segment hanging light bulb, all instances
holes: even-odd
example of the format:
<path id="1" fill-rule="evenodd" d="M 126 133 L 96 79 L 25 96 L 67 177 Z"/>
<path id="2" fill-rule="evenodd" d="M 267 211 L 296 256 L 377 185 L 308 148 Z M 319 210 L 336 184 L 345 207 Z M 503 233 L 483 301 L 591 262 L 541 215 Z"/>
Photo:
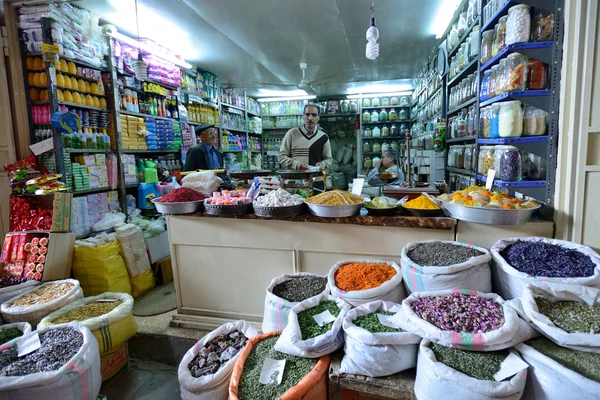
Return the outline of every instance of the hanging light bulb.
<path id="1" fill-rule="evenodd" d="M 372 0 L 372 4 L 371 11 L 372 11 L 371 24 L 369 28 L 366 33 L 366 38 L 368 42 L 366 46 L 366 58 L 370 60 L 376 60 L 379 55 L 379 45 L 377 41 L 379 37 L 379 31 L 375 25 L 374 6 L 374 0 Z"/>
<path id="2" fill-rule="evenodd" d="M 138 57 L 136 61 L 134 61 L 133 65 L 135 73 L 135 76 L 138 81 L 143 81 L 147 80 L 147 70 L 148 66 L 143 59 L 141 52 L 141 48 L 138 46 Z M 135 1 L 136 21 L 137 27 L 138 45 L 140 42 L 139 20 L 138 13 L 137 0 Z"/>

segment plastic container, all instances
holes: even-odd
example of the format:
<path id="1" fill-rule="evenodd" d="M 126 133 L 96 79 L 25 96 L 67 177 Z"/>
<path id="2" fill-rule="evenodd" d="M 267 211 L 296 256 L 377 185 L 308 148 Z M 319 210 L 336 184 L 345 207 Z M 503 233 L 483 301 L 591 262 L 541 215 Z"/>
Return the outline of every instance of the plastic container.
<path id="1" fill-rule="evenodd" d="M 532 31 L 532 40 L 536 42 L 545 41 L 551 41 L 553 37 L 554 29 L 554 13 L 549 13 L 543 10 L 536 10 Z"/>
<path id="2" fill-rule="evenodd" d="M 389 107 L 390 105 L 390 99 L 387 97 L 383 97 L 385 98 L 381 98 L 381 106 L 384 107 Z"/>
<path id="3" fill-rule="evenodd" d="M 490 138 L 490 134 L 491 112 L 491 106 L 489 106 L 481 109 L 480 114 L 480 127 L 481 133 L 483 138 Z"/>
<path id="4" fill-rule="evenodd" d="M 495 96 L 498 96 L 502 94 L 506 91 L 506 85 L 508 72 L 507 63 L 507 59 L 502 59 L 499 63 L 498 67 L 496 71 L 495 92 Z"/>
<path id="5" fill-rule="evenodd" d="M 539 156 L 532 153 L 524 153 L 523 156 L 523 180 L 546 180 L 546 166 L 545 159 Z"/>
<path id="6" fill-rule="evenodd" d="M 371 100 L 369 98 L 365 98 L 364 100 L 363 98 L 363 107 L 370 107 L 371 105 Z"/>
<path id="7" fill-rule="evenodd" d="M 382 151 L 381 148 L 381 143 L 377 142 L 375 142 L 372 146 L 372 152 L 376 153 L 380 153 Z"/>
<path id="8" fill-rule="evenodd" d="M 397 125 L 393 124 L 395 125 L 391 125 L 390 130 L 390 136 L 394 137 L 399 135 L 398 129 Z"/>
<path id="9" fill-rule="evenodd" d="M 499 75 L 498 71 L 499 67 L 498 65 L 491 67 L 490 82 L 489 80 L 488 91 L 488 96 L 490 99 L 496 96 L 496 82 Z"/>
<path id="10" fill-rule="evenodd" d="M 528 77 L 528 61 L 526 57 L 518 53 L 513 53 L 507 57 L 507 66 L 506 64 L 507 72 L 506 86 L 506 91 L 522 91 L 527 89 Z"/>
<path id="11" fill-rule="evenodd" d="M 546 134 L 547 118 L 547 113 L 542 110 L 532 106 L 525 106 L 523 114 L 523 136 L 540 136 Z"/>
<path id="12" fill-rule="evenodd" d="M 528 59 L 527 72 L 528 76 L 526 85 L 528 90 L 544 90 L 547 88 L 548 80 L 548 66 L 544 63 L 538 60 L 532 59 Z"/>
<path id="13" fill-rule="evenodd" d="M 527 42 L 530 37 L 531 27 L 530 6 L 525 4 L 520 4 L 510 8 L 506 25 L 506 45 L 517 43 Z"/>
<path id="14" fill-rule="evenodd" d="M 381 129 L 381 137 L 389 137 L 390 135 L 389 129 L 388 126 L 383 126 Z"/>
<path id="15" fill-rule="evenodd" d="M 398 115 L 398 119 L 402 121 L 407 120 L 409 119 L 408 112 L 406 109 L 401 109 Z"/>
<path id="16" fill-rule="evenodd" d="M 371 99 L 371 106 L 374 107 L 379 107 L 380 105 L 380 99 L 378 97 L 374 97 L 376 98 Z"/>
<path id="17" fill-rule="evenodd" d="M 365 128 L 363 132 L 363 138 L 371 138 L 372 136 L 372 132 L 370 128 Z"/>
<path id="18" fill-rule="evenodd" d="M 377 138 L 381 137 L 381 132 L 380 128 L 376 126 L 372 131 L 372 137 Z"/>
<path id="19" fill-rule="evenodd" d="M 458 27 L 458 36 L 459 38 L 463 36 L 465 32 L 468 27 L 467 22 L 467 12 L 463 12 L 459 14 Z"/>
<path id="20" fill-rule="evenodd" d="M 457 151 L 456 159 L 456 168 L 463 169 L 464 167 L 464 156 L 465 146 L 463 145 L 458 145 L 460 146 L 456 146 L 456 153 Z"/>
<path id="21" fill-rule="evenodd" d="M 371 152 L 371 146 L 368 142 L 364 141 L 362 146 L 363 150 L 364 153 L 368 153 Z"/>
<path id="22" fill-rule="evenodd" d="M 483 64 L 489 61 L 493 57 L 492 52 L 492 48 L 494 40 L 494 36 L 495 32 L 494 30 L 483 31 L 482 35 L 480 56 L 481 54 L 481 63 Z"/>
<path id="23" fill-rule="evenodd" d="M 470 59 L 472 60 L 477 58 L 479 54 L 481 47 L 481 38 L 480 25 L 475 25 L 473 28 L 470 46 Z"/>
<path id="24" fill-rule="evenodd" d="M 447 165 L 449 167 L 456 167 L 456 146 L 450 146 L 448 150 L 448 154 Z"/>
<path id="25" fill-rule="evenodd" d="M 523 112 L 521 108 L 521 101 L 517 100 L 501 103 L 500 106 L 498 124 L 499 137 L 503 138 L 510 137 L 521 137 L 523 130 Z"/>
<path id="26" fill-rule="evenodd" d="M 514 146 L 504 145 L 496 146 L 494 156 L 494 164 L 496 172 L 496 179 L 507 181 L 520 181 L 522 178 L 522 158 L 520 150 Z"/>

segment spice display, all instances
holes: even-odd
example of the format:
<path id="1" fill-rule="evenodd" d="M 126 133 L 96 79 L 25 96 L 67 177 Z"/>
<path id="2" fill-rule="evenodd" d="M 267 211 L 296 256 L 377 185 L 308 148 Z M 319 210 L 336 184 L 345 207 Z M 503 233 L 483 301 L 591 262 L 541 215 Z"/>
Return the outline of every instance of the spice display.
<path id="1" fill-rule="evenodd" d="M 394 208 L 398 206 L 398 200 L 392 198 L 386 197 L 375 197 L 369 202 L 364 203 L 364 206 L 368 208 L 377 209 L 389 209 Z"/>
<path id="2" fill-rule="evenodd" d="M 46 372 L 55 371 L 64 366 L 79 350 L 82 346 L 84 341 L 83 335 L 78 331 L 69 326 L 54 329 L 50 329 L 43 333 L 39 334 L 41 347 L 34 351 L 22 357 L 18 357 L 18 350 L 17 346 L 10 347 L 0 354 L 0 376 L 22 376 L 40 372 Z"/>
<path id="3" fill-rule="evenodd" d="M 494 375 L 499 371 L 502 363 L 510 354 L 508 350 L 495 351 L 491 352 L 478 352 L 468 351 L 446 347 L 432 342 L 429 347 L 434 354 L 437 361 L 446 365 L 473 378 L 480 380 L 495 381 Z"/>
<path id="4" fill-rule="evenodd" d="M 276 296 L 291 302 L 300 302 L 306 299 L 317 295 L 325 291 L 327 283 L 327 277 L 309 276 L 302 276 L 300 277 L 292 277 L 274 287 L 272 292 Z"/>
<path id="5" fill-rule="evenodd" d="M 205 198 L 205 204 L 224 205 L 233 205 L 251 203 L 253 198 L 248 197 L 245 190 L 224 190 L 221 192 L 214 192 L 212 197 Z"/>
<path id="6" fill-rule="evenodd" d="M 340 289 L 344 291 L 366 290 L 381 286 L 385 282 L 389 280 L 398 273 L 391 265 L 380 263 L 350 263 L 342 266 L 335 272 L 335 285 Z"/>
<path id="7" fill-rule="evenodd" d="M 119 300 L 112 302 L 92 302 L 84 306 L 71 310 L 63 315 L 51 322 L 55 324 L 67 323 L 73 321 L 84 321 L 91 318 L 95 318 L 107 314 L 123 302 Z"/>
<path id="8" fill-rule="evenodd" d="M 557 245 L 543 242 L 523 241 L 518 241 L 509 245 L 500 252 L 501 256 L 514 268 L 521 272 L 534 276 L 538 276 L 552 278 L 565 278 L 588 277 L 594 275 L 596 266 L 589 256 L 576 250 L 567 248 Z"/>
<path id="9" fill-rule="evenodd" d="M 264 196 L 260 196 L 254 201 L 254 205 L 262 207 L 282 207 L 295 206 L 304 203 L 304 198 L 297 194 L 291 194 L 287 191 L 283 189 L 279 188 L 277 190 L 273 190 Z"/>
<path id="10" fill-rule="evenodd" d="M 25 306 L 26 307 L 46 303 L 65 295 L 74 287 L 73 283 L 65 282 L 67 283 L 52 283 L 46 284 L 41 287 L 26 294 L 14 301 L 11 305 L 11 307 Z"/>
<path id="11" fill-rule="evenodd" d="M 492 299 L 471 295 L 467 295 L 460 293 L 453 293 L 453 294 L 437 296 L 423 297 L 415 301 L 410 305 L 417 315 L 426 321 L 445 331 L 451 331 L 465 333 L 484 333 L 499 329 L 504 323 L 504 313 L 501 305 Z"/>
<path id="12" fill-rule="evenodd" d="M 184 187 L 180 187 L 172 190 L 167 194 L 157 199 L 156 202 L 166 203 L 189 202 L 204 200 L 207 196 L 195 190 Z"/>
<path id="13" fill-rule="evenodd" d="M 500 107 L 498 125 L 498 130 L 500 138 L 513 137 L 521 137 L 523 130 L 523 112 L 521 108 L 521 101 L 515 100 L 501 103 Z"/>
<path id="14" fill-rule="evenodd" d="M 528 73 L 527 82 L 527 89 L 532 90 L 543 90 L 547 88 L 548 76 L 548 66 L 544 63 L 540 61 L 533 59 L 529 59 L 527 69 Z"/>
<path id="15" fill-rule="evenodd" d="M 447 266 L 464 263 L 474 257 L 485 255 L 481 251 L 464 246 L 441 242 L 429 242 L 418 244 L 407 252 L 407 256 L 414 262 L 419 265 L 428 266 Z"/>
<path id="16" fill-rule="evenodd" d="M 495 155 L 495 168 L 497 172 L 496 177 L 498 179 L 508 181 L 519 181 L 522 177 L 522 158 L 520 150 L 514 146 L 496 146 Z"/>
<path id="17" fill-rule="evenodd" d="M 319 359 L 303 358 L 289 355 L 275 351 L 273 348 L 279 336 L 274 336 L 261 341 L 254 346 L 244 364 L 244 368 L 240 379 L 238 395 L 238 400 L 270 400 L 278 398 L 290 389 L 298 384 L 316 365 Z M 285 367 L 281 383 L 278 385 L 271 384 L 265 385 L 259 382 L 264 362 L 266 358 L 277 360 L 286 360 Z"/>
<path id="18" fill-rule="evenodd" d="M 0 289 L 3 288 L 18 285 L 26 282 L 30 279 L 15 277 L 0 277 Z"/>
<path id="19" fill-rule="evenodd" d="M 584 303 L 573 301 L 551 301 L 541 298 L 536 298 L 536 302 L 539 312 L 547 317 L 558 327 L 569 333 L 574 333 L 578 332 L 582 333 L 595 334 L 600 333 L 600 306 L 590 306 Z"/>
<path id="20" fill-rule="evenodd" d="M 562 347 L 559 346 L 545 337 L 540 337 L 525 342 L 525 344 L 533 348 L 544 355 L 552 359 L 567 368 L 589 379 L 600 382 L 600 354 L 585 352 Z"/>
<path id="21" fill-rule="evenodd" d="M 509 45 L 515 43 L 527 42 L 529 40 L 531 29 L 530 6 L 524 4 L 520 4 L 510 8 L 506 28 L 506 44 Z"/>
<path id="22" fill-rule="evenodd" d="M 245 346 L 248 340 L 244 334 L 237 330 L 235 330 L 227 334 L 218 335 L 207 343 L 200 349 L 198 353 L 188 365 L 191 375 L 196 378 L 208 375 L 214 374 L 230 360 L 238 354 Z"/>
<path id="23" fill-rule="evenodd" d="M 534 19 L 534 25 L 532 31 L 532 39 L 537 42 L 544 41 L 548 41 L 552 40 L 554 28 L 554 14 L 550 13 L 547 14 L 543 11 L 537 11 Z"/>
<path id="24" fill-rule="evenodd" d="M 314 307 L 300 312 L 297 314 L 298 322 L 302 336 L 302 340 L 307 340 L 325 333 L 333 327 L 333 321 L 322 326 L 319 326 L 313 317 L 327 310 L 334 316 L 337 317 L 340 311 L 340 310 L 336 302 L 332 301 L 325 301 Z"/>
<path id="25" fill-rule="evenodd" d="M 513 53 L 507 57 L 506 65 L 508 70 L 507 77 L 505 84 L 505 91 L 522 91 L 527 88 L 528 74 L 528 59 L 519 53 Z"/>
<path id="26" fill-rule="evenodd" d="M 361 197 L 350 193 L 346 191 L 338 190 L 334 190 L 332 191 L 328 191 L 312 197 L 305 199 L 306 203 L 321 205 L 326 206 L 338 206 L 353 205 L 363 203 L 364 199 Z"/>
<path id="27" fill-rule="evenodd" d="M 422 195 L 417 198 L 406 202 L 404 205 L 405 208 L 417 209 L 430 210 L 438 210 L 442 208 L 436 204 L 426 196 Z"/>
<path id="28" fill-rule="evenodd" d="M 0 327 L 0 345 L 1 345 L 7 342 L 23 335 L 23 332 L 16 328 L 12 328 L 2 329 L 2 327 Z"/>
<path id="29" fill-rule="evenodd" d="M 378 314 L 389 316 L 396 315 L 392 312 L 380 311 L 357 317 L 357 318 L 352 321 L 353 324 L 372 333 L 389 333 L 406 332 L 399 328 L 394 328 L 381 324 L 377 315 Z"/>
<path id="30" fill-rule="evenodd" d="M 441 201 L 446 201 L 451 203 L 465 206 L 469 206 L 491 208 L 501 208 L 506 210 L 521 209 L 528 209 L 538 207 L 538 204 L 532 201 L 525 201 L 513 197 L 505 193 L 488 191 L 485 187 L 471 186 L 461 191 L 457 191 L 451 194 L 443 194 L 438 197 Z"/>

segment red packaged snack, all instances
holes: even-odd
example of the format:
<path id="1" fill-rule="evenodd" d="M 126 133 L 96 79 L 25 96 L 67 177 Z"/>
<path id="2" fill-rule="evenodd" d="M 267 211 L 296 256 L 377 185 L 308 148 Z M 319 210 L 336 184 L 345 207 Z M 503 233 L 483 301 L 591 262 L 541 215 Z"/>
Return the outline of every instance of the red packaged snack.
<path id="1" fill-rule="evenodd" d="M 33 279 L 34 275 L 34 273 L 32 272 L 27 272 L 25 276 L 25 278 L 29 279 Z"/>
<path id="2" fill-rule="evenodd" d="M 36 246 L 32 246 L 31 251 L 29 251 L 33 254 L 38 254 L 40 249 L 40 248 Z"/>
<path id="3" fill-rule="evenodd" d="M 11 233 L 10 233 L 5 236 L 5 237 L 3 245 L 1 258 L 1 262 L 6 262 L 10 261 L 11 251 L 11 246 L 13 238 L 15 235 Z"/>
<path id="4" fill-rule="evenodd" d="M 27 259 L 28 262 L 34 262 L 32 263 L 38 262 L 39 258 L 38 260 L 38 255 L 32 254 L 30 254 Z"/>
<path id="5" fill-rule="evenodd" d="M 40 246 L 42 246 L 46 247 L 48 245 L 49 239 L 45 237 L 41 237 L 43 238 L 40 238 L 39 242 Z"/>
<path id="6" fill-rule="evenodd" d="M 32 243 L 30 242 L 31 243 L 26 243 L 24 249 L 27 252 L 31 252 L 32 247 Z"/>
<path id="7" fill-rule="evenodd" d="M 14 277 L 21 277 L 23 273 L 24 266 L 24 262 L 22 262 L 16 261 L 18 262 L 13 262 L 9 263 L 9 266 L 8 275 Z"/>
<path id="8" fill-rule="evenodd" d="M 37 272 L 42 273 L 44 268 L 43 264 L 36 264 L 35 269 Z"/>
<path id="9" fill-rule="evenodd" d="M 30 243 L 35 246 L 38 246 L 40 241 L 38 237 L 33 237 Z"/>
<path id="10" fill-rule="evenodd" d="M 42 278 L 42 274 L 40 272 L 36 272 L 32 275 L 33 277 L 33 279 L 40 281 Z"/>
<path id="11" fill-rule="evenodd" d="M 25 261 L 26 259 L 25 245 L 27 240 L 27 234 L 21 234 L 19 238 L 19 243 L 17 251 L 17 257 L 12 261 Z"/>
<path id="12" fill-rule="evenodd" d="M 19 248 L 19 244 L 22 237 L 26 238 L 26 234 L 16 234 L 12 241 L 12 247 L 10 261 L 17 260 Z"/>
<path id="13" fill-rule="evenodd" d="M 40 255 L 38 258 L 37 262 L 42 263 L 42 264 L 45 263 L 45 255 Z"/>
<path id="14" fill-rule="evenodd" d="M 35 263 L 31 262 L 28 262 L 25 266 L 24 270 L 26 273 L 29 272 L 34 272 L 35 268 Z"/>
<path id="15" fill-rule="evenodd" d="M 44 231 L 52 229 L 52 216 L 53 210 L 39 198 L 33 197 L 22 197 L 10 196 L 10 211 L 9 230 L 12 232 L 16 232 L 40 230 Z"/>
<path id="16" fill-rule="evenodd" d="M 47 247 L 40 247 L 39 250 L 39 254 L 44 255 L 47 253 Z"/>

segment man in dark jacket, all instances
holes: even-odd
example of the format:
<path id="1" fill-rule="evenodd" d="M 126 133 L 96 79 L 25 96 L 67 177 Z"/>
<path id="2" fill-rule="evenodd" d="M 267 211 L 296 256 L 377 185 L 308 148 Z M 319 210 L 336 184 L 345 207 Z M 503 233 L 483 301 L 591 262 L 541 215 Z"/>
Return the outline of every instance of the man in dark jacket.
<path id="1" fill-rule="evenodd" d="M 216 148 L 216 135 L 217 133 L 213 125 L 206 124 L 196 127 L 196 135 L 200 137 L 201 142 L 189 149 L 186 158 L 184 166 L 184 171 L 207 170 L 223 169 L 224 167 L 222 153 Z"/>

